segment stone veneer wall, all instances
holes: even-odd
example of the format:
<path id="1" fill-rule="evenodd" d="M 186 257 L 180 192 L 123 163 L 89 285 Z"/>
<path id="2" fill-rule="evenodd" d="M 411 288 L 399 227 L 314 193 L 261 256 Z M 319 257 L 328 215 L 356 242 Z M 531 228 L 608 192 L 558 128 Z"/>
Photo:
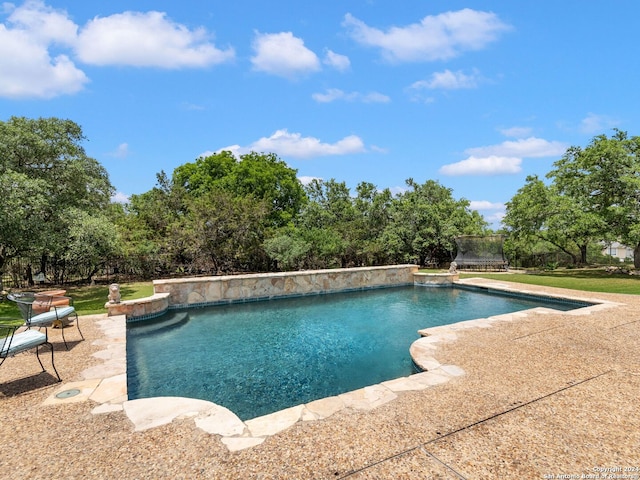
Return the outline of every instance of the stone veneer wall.
<path id="1" fill-rule="evenodd" d="M 155 294 L 149 297 L 132 300 L 128 300 L 117 303 L 106 302 L 105 306 L 109 316 L 125 315 L 129 319 L 134 318 L 140 320 L 153 317 L 158 316 L 167 311 L 169 307 L 169 294 L 166 293 L 162 294 Z"/>
<path id="2" fill-rule="evenodd" d="M 397 265 L 391 266 L 353 268 L 274 273 L 188 278 L 153 281 L 155 294 L 169 293 L 169 306 L 182 307 L 288 296 L 294 296 L 408 284 L 414 284 L 414 274 L 419 270 L 417 265 Z"/>

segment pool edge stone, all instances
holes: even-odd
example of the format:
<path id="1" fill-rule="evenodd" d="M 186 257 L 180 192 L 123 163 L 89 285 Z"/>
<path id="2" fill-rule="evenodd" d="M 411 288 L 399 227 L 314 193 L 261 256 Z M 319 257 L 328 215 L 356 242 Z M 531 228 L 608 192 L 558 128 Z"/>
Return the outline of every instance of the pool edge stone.
<path id="1" fill-rule="evenodd" d="M 186 411 L 178 412 L 164 423 L 169 423 L 177 418 L 194 418 L 197 427 L 208 433 L 221 436 L 221 442 L 232 452 L 256 446 L 264 442 L 268 436 L 264 433 L 270 431 L 278 433 L 302 421 L 321 420 L 347 408 L 359 410 L 371 410 L 398 397 L 402 392 L 413 390 L 405 387 L 415 385 L 417 390 L 427 389 L 447 382 L 466 373 L 457 365 L 440 365 L 434 356 L 438 343 L 443 342 L 455 341 L 457 337 L 454 332 L 471 328 L 490 328 L 495 321 L 511 321 L 528 316 L 527 311 L 500 316 L 471 320 L 445 326 L 434 327 L 418 331 L 423 337 L 415 342 L 421 341 L 422 361 L 426 368 L 421 372 L 404 378 L 411 381 L 403 385 L 404 379 L 395 379 L 376 385 L 337 396 L 322 399 L 292 408 L 299 408 L 299 414 L 294 422 L 281 423 L 279 428 L 273 426 L 255 431 L 265 436 L 253 436 L 244 422 L 240 420 L 237 428 L 227 431 L 218 427 L 201 428 L 198 423 L 207 425 L 206 418 L 212 408 L 221 407 L 213 403 L 200 400 L 209 404 L 210 409 L 195 411 L 189 407 Z M 552 295 L 541 295 L 548 298 L 561 298 L 569 301 L 592 302 L 590 306 L 563 313 L 573 315 L 586 315 L 618 305 L 618 303 L 594 298 L 585 299 L 576 295 Z M 107 346 L 114 341 L 124 341 L 122 333 L 126 320 L 122 315 L 122 323 L 115 321 L 118 317 L 108 317 L 99 323 L 108 340 L 98 340 L 93 344 Z M 97 407 L 91 413 L 107 413 L 120 408 L 126 412 L 125 404 L 133 402 L 121 397 L 119 401 Z M 540 297 L 538 292 L 512 288 L 507 285 L 494 283 L 488 289 Z M 476 286 L 482 289 L 487 289 L 486 284 L 474 284 L 473 279 L 466 279 L 455 283 Z M 370 401 L 368 405 L 358 403 L 354 399 L 367 397 L 367 392 Z M 324 400 L 331 400 L 323 406 Z M 364 408 L 353 408 L 360 405 Z"/>

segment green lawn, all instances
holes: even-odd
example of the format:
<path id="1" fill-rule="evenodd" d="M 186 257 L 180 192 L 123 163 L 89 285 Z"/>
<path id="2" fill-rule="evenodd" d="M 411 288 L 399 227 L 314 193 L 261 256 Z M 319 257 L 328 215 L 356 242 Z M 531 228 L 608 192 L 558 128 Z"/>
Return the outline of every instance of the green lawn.
<path id="1" fill-rule="evenodd" d="M 73 298 L 75 308 L 79 315 L 106 313 L 104 306 L 108 299 L 108 285 L 94 286 L 72 287 L 67 288 L 67 295 Z M 137 282 L 137 283 L 120 284 L 122 300 L 135 299 L 153 295 L 153 286 L 151 282 Z M 18 309 L 14 303 L 7 300 L 0 301 L 0 322 L 10 320 L 18 320 L 22 318 Z"/>
<path id="2" fill-rule="evenodd" d="M 597 292 L 631 294 L 640 294 L 640 276 L 635 276 L 619 274 L 610 274 L 602 269 L 560 269 L 552 271 L 535 273 L 514 273 L 510 274 L 484 273 L 461 273 L 459 278 L 466 278 L 479 277 L 508 282 L 513 282 L 586 291 Z"/>

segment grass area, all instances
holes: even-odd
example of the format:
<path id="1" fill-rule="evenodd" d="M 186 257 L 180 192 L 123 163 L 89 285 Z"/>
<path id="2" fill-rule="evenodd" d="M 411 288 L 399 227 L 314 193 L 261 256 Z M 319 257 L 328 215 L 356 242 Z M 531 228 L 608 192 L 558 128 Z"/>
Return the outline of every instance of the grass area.
<path id="1" fill-rule="evenodd" d="M 507 282 L 513 282 L 594 292 L 630 294 L 640 294 L 640 276 L 634 276 L 608 273 L 602 269 L 560 269 L 556 270 L 534 273 L 512 273 L 508 274 L 492 273 L 461 273 L 459 278 L 469 278 L 478 277 Z"/>
<path id="2" fill-rule="evenodd" d="M 108 285 L 73 287 L 67 288 L 67 295 L 73 298 L 75 308 L 79 315 L 106 313 L 104 306 L 108 299 Z M 153 286 L 151 282 L 137 282 L 137 283 L 120 284 L 122 300 L 127 300 L 146 297 L 153 295 Z M 17 307 L 14 303 L 7 300 L 0 301 L 0 322 L 8 323 L 7 320 L 17 320 L 22 318 L 20 313 Z M 17 322 L 22 324 L 22 319 Z"/>

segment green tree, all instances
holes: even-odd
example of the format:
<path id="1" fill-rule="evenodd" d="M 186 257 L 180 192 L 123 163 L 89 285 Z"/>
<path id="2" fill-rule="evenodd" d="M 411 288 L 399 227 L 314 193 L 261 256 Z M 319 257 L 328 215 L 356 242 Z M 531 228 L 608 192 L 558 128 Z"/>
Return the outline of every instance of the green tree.
<path id="1" fill-rule="evenodd" d="M 298 224 L 302 231 L 303 238 L 311 245 L 309 253 L 311 263 L 308 268 L 326 268 L 338 266 L 344 267 L 355 262 L 355 251 L 353 224 L 356 214 L 350 192 L 345 182 L 338 182 L 334 179 L 324 180 L 315 179 L 304 187 L 309 200 L 301 212 Z"/>
<path id="2" fill-rule="evenodd" d="M 595 137 L 586 148 L 574 147 L 569 148 L 563 157 L 554 164 L 555 169 L 550 172 L 548 176 L 561 194 L 570 198 L 578 206 L 579 210 L 592 219 L 597 217 L 598 233 L 601 240 L 611 239 L 615 238 L 635 247 L 634 262 L 636 268 L 640 268 L 640 137 L 636 136 L 629 138 L 626 132 L 616 130 L 613 136 L 600 135 Z"/>
<path id="3" fill-rule="evenodd" d="M 195 160 L 195 162 L 186 163 L 174 169 L 173 176 L 173 183 L 183 188 L 192 195 L 197 196 L 213 190 L 222 186 L 222 181 L 231 174 L 237 162 L 232 153 L 228 151 L 224 151 L 205 157 L 201 157 Z"/>
<path id="4" fill-rule="evenodd" d="M 254 152 L 242 155 L 237 162 L 231 153 L 223 151 L 205 158 L 199 158 L 195 162 L 182 165 L 174 170 L 173 183 L 184 188 L 190 195 L 199 196 L 207 192 L 224 190 L 238 197 L 252 197 L 257 200 L 264 200 L 270 206 L 269 219 L 272 227 L 278 228 L 289 224 L 299 212 L 306 199 L 303 187 L 297 178 L 297 171 L 289 167 L 274 154 L 259 154 Z"/>
<path id="5" fill-rule="evenodd" d="M 265 217 L 268 211 L 264 202 L 250 197 L 244 198 L 234 196 L 227 191 L 213 191 L 195 198 L 188 198 L 186 214 L 170 227 L 169 234 L 171 245 L 178 245 L 187 260 L 198 273 L 212 270 L 216 273 L 230 273 L 236 271 L 260 271 L 265 269 L 266 257 L 262 245 L 264 241 Z"/>
<path id="6" fill-rule="evenodd" d="M 361 182 L 356 188 L 357 195 L 354 202 L 356 217 L 353 227 L 354 234 L 357 243 L 358 255 L 363 265 L 380 265 L 389 262 L 389 256 L 381 240 L 384 231 L 391 219 L 391 209 L 393 202 L 393 196 L 388 188 L 381 191 L 373 184 L 366 182 Z"/>
<path id="7" fill-rule="evenodd" d="M 466 199 L 454 200 L 451 189 L 442 186 L 438 181 L 428 180 L 423 184 L 418 184 L 412 178 L 406 181 L 409 190 L 398 196 L 393 203 L 390 222 L 383 232 L 383 241 L 388 251 L 392 254 L 395 261 L 415 262 L 423 266 L 428 261 L 444 262 L 454 259 L 455 247 L 454 237 L 464 234 L 481 234 L 485 232 L 487 224 L 478 213 L 469 209 L 469 203 Z"/>
<path id="8" fill-rule="evenodd" d="M 295 228 L 291 228 L 286 232 L 281 232 L 277 235 L 264 241 L 264 249 L 268 256 L 276 262 L 276 269 L 293 270 L 303 268 L 307 255 L 311 248 L 311 244 L 303 238 Z"/>
<path id="9" fill-rule="evenodd" d="M 30 119 L 22 117 L 12 117 L 6 122 L 0 122 L 0 175 L 11 171 L 25 174 L 30 178 L 43 180 L 48 184 L 45 193 L 48 195 L 52 218 L 60 207 L 73 207 L 95 211 L 103 210 L 110 202 L 110 198 L 114 190 L 109 180 L 106 170 L 94 159 L 87 156 L 81 144 L 85 139 L 80 126 L 70 120 L 51 118 Z"/>
<path id="10" fill-rule="evenodd" d="M 0 176 L 4 185 L 16 184 L 14 189 L 3 200 L 4 204 L 20 203 L 19 210 L 26 212 L 22 218 L 29 224 L 19 228 L 13 223 L 13 228 L 2 232 L 0 242 L 4 246 L 3 263 L 11 256 L 22 255 L 41 257 L 40 269 L 44 270 L 47 263 L 61 261 L 69 245 L 64 215 L 71 207 L 96 215 L 108 207 L 113 189 L 105 169 L 94 159 L 87 156 L 82 145 L 85 138 L 80 127 L 72 121 L 55 118 L 30 119 L 22 117 L 11 117 L 7 122 L 0 122 Z M 15 234 L 20 232 L 20 228 L 25 228 L 19 249 Z M 25 191 L 32 192 L 24 196 Z"/>
<path id="11" fill-rule="evenodd" d="M 507 209 L 503 222 L 509 229 L 510 241 L 511 245 L 519 244 L 521 249 L 528 250 L 540 241 L 547 242 L 571 257 L 573 264 L 586 264 L 588 245 L 596 239 L 603 229 L 603 223 L 599 217 L 592 212 L 586 210 L 573 198 L 560 192 L 555 185 L 548 186 L 540 179 L 536 175 L 527 177 L 526 183 L 507 204 Z"/>
<path id="12" fill-rule="evenodd" d="M 0 223 L 0 272 L 9 259 L 21 256 L 42 245 L 41 231 L 45 221 L 45 215 L 47 207 L 47 198 L 45 194 L 47 185 L 44 180 L 31 178 L 24 174 L 11 171 L 6 171 L 0 175 Z"/>
<path id="13" fill-rule="evenodd" d="M 236 197 L 225 191 L 213 191 L 189 200 L 188 213 L 172 226 L 169 235 L 176 239 L 174 243 L 183 242 L 184 251 L 189 255 L 197 269 L 208 270 L 212 267 L 216 273 L 251 270 L 255 271 L 264 270 L 266 266 L 266 255 L 263 250 L 265 217 L 269 214 L 265 202 L 249 197 Z"/>
<path id="14" fill-rule="evenodd" d="M 90 214 L 80 209 L 68 209 L 65 214 L 65 220 L 68 225 L 69 242 L 63 257 L 69 270 L 79 273 L 87 282 L 91 282 L 96 274 L 117 252 L 119 248 L 119 239 L 112 223 L 106 215 L 100 214 Z"/>
<path id="15" fill-rule="evenodd" d="M 177 266 L 190 262 L 189 257 L 185 251 L 185 239 L 173 233 L 188 211 L 187 203 L 191 197 L 182 186 L 175 184 L 163 170 L 156 175 L 157 183 L 151 190 L 138 195 L 132 195 L 126 208 L 124 217 L 119 216 L 117 222 L 118 230 L 123 241 L 123 250 L 120 259 L 123 269 L 148 278 L 156 274 L 175 273 Z"/>

